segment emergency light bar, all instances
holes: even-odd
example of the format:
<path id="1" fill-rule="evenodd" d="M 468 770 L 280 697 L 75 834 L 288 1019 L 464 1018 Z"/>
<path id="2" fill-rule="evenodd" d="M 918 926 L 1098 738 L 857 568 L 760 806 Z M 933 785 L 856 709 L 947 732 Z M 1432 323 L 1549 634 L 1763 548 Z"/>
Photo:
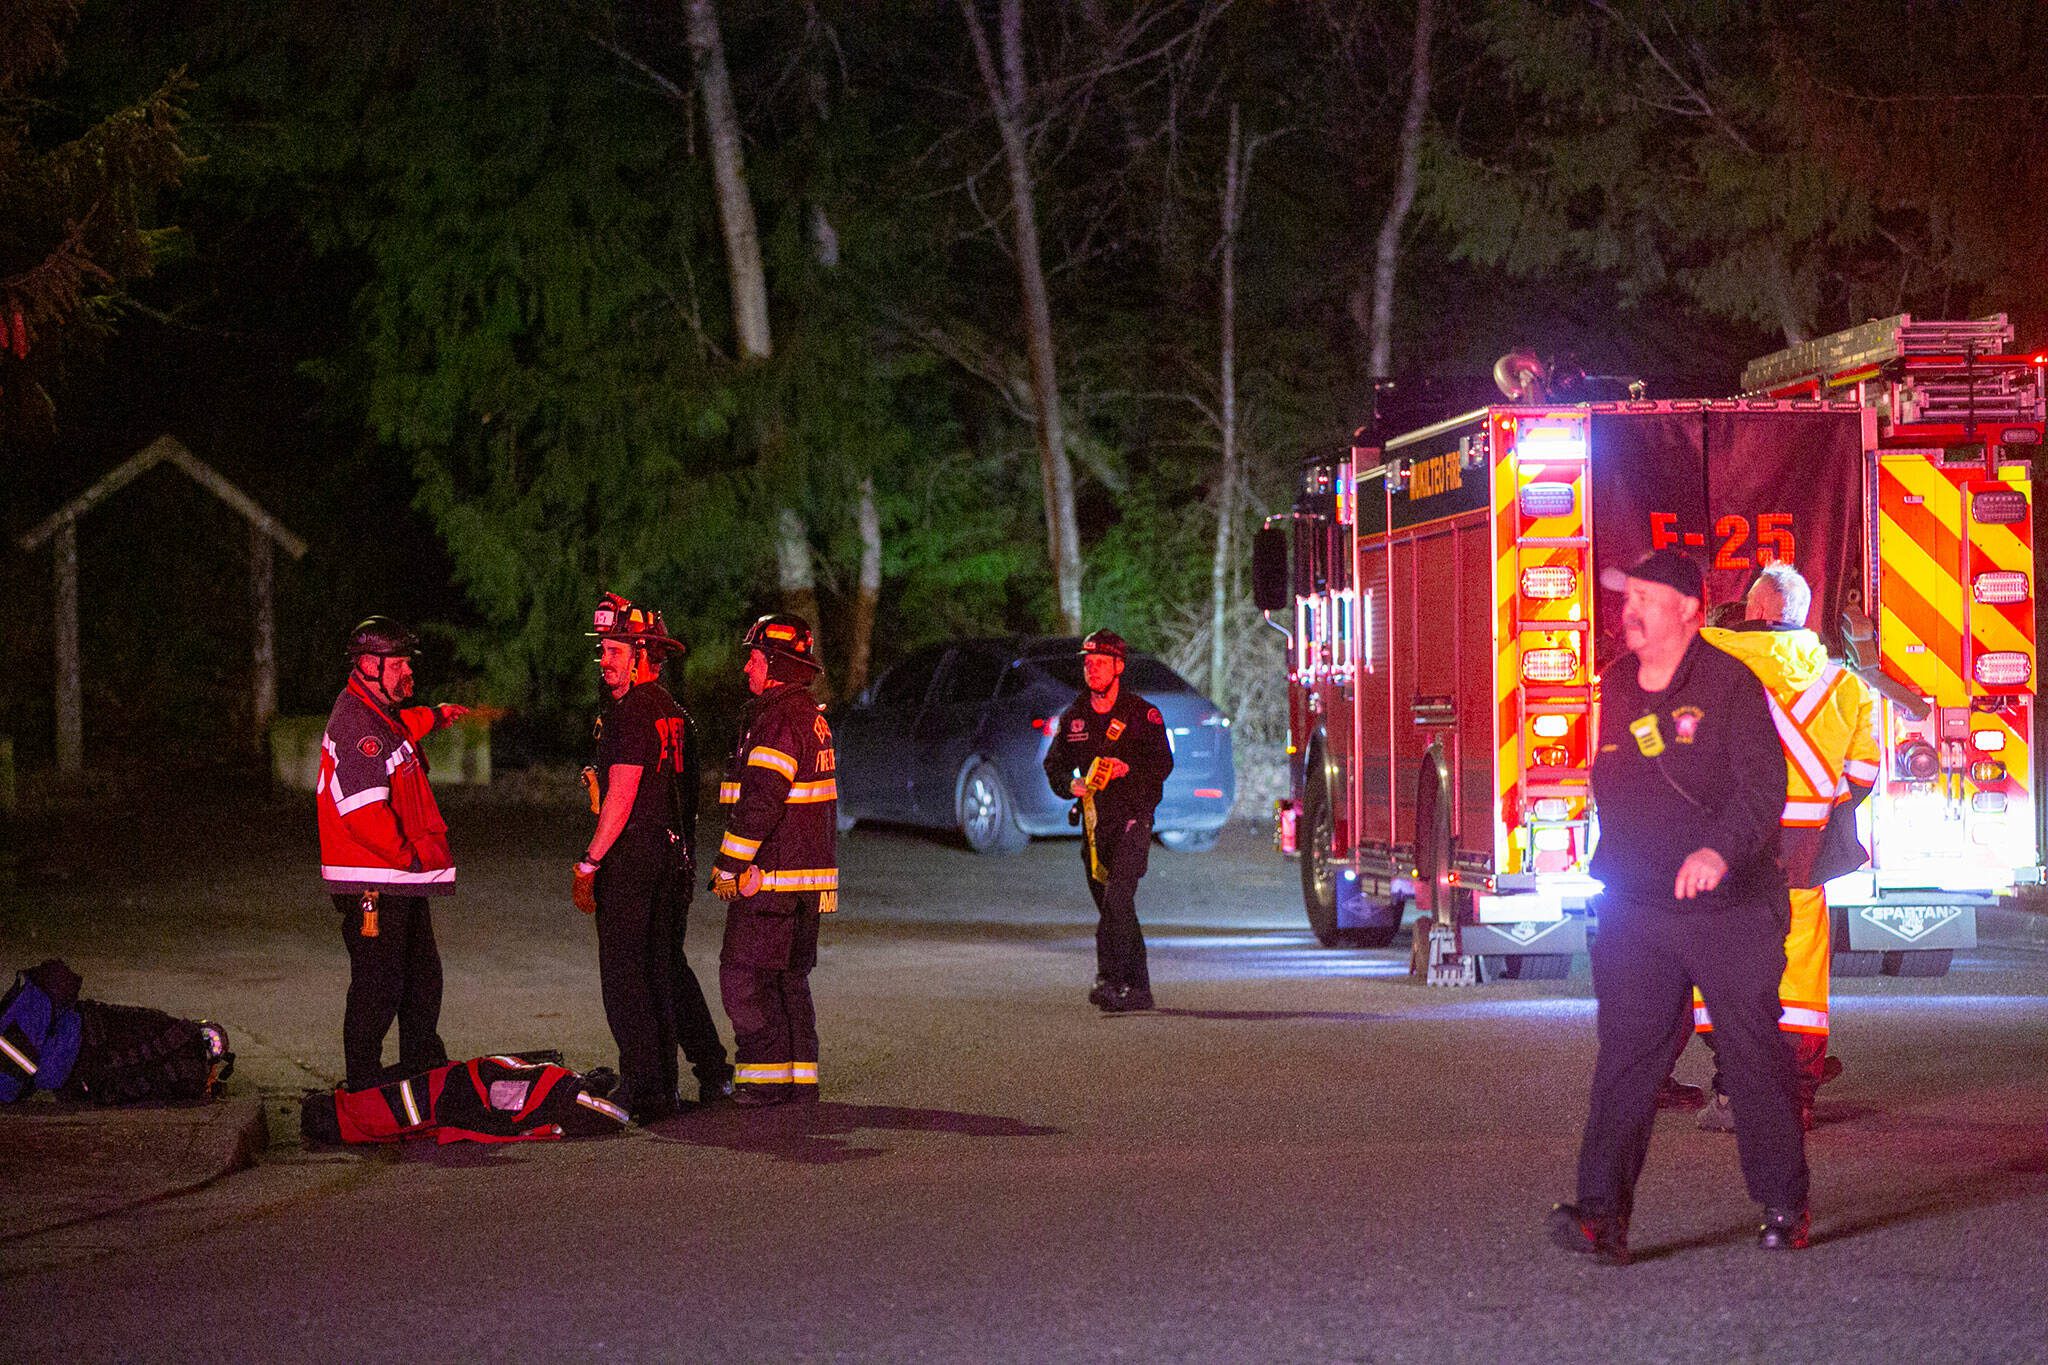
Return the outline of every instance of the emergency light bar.
<path id="1" fill-rule="evenodd" d="M 1979 655 L 1975 661 L 1973 671 L 1977 683 L 1988 686 L 2013 686 L 2027 683 L 2031 679 L 2032 662 L 2026 653 L 2014 651 L 1998 651 Z"/>
<path id="2" fill-rule="evenodd" d="M 1578 424 L 1549 423 L 1523 425 L 1516 435 L 1516 450 L 1522 458 L 1539 460 L 1549 458 L 1584 459 L 1586 455 L 1586 439 L 1583 429 Z"/>
<path id="3" fill-rule="evenodd" d="M 1976 574 L 1972 581 L 1973 596 L 1978 603 L 1998 605 L 2024 602 L 2029 595 L 2028 574 L 2018 571 L 1994 571 Z"/>
<path id="4" fill-rule="evenodd" d="M 2026 495 L 2015 489 L 1993 489 L 1974 492 L 1971 501 L 1971 513 L 1974 520 L 1982 524 L 2006 525 L 2025 521 L 2027 512 Z"/>
<path id="5" fill-rule="evenodd" d="M 1524 680 L 1534 682 L 1557 683 L 1569 682 L 1577 676 L 1579 663 L 1576 653 L 1568 648 L 1545 648 L 1527 651 L 1522 658 L 1521 669 Z M 2024 661 L 2024 656 L 2014 656 Z M 1978 662 L 1981 670 L 1983 660 Z"/>
<path id="6" fill-rule="evenodd" d="M 1521 592 L 1524 597 L 1539 600 L 1554 600 L 1572 597 L 1577 593 L 1578 579 L 1576 569 L 1563 565 L 1526 566 L 1521 573 Z"/>
<path id="7" fill-rule="evenodd" d="M 1520 511 L 1526 518 L 1537 519 L 1567 516 L 1574 511 L 1576 503 L 1575 489 L 1568 482 L 1540 481 L 1528 484 L 1519 491 L 1518 498 Z"/>

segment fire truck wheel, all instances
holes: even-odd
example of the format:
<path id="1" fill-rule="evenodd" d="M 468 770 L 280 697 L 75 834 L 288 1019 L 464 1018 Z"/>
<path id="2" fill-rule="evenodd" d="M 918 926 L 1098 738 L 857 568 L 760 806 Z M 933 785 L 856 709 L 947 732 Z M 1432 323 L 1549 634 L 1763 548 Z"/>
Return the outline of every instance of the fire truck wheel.
<path id="1" fill-rule="evenodd" d="M 983 854 L 1009 854 L 1023 849 L 1029 842 L 1029 835 L 1017 824 L 1011 799 L 995 767 L 986 761 L 976 761 L 965 773 L 961 784 L 957 810 L 958 828 L 971 851 Z"/>
<path id="2" fill-rule="evenodd" d="M 1951 949 L 1887 951 L 1883 955 L 1882 973 L 1887 976 L 1917 978 L 1942 977 L 1949 972 L 1952 956 Z"/>
<path id="3" fill-rule="evenodd" d="M 1302 805 L 1297 824 L 1297 840 L 1304 905 L 1311 930 L 1322 947 L 1339 947 L 1337 907 L 1337 871 L 1332 850 L 1333 820 L 1322 746 L 1319 740 L 1312 742 L 1303 771 Z"/>
<path id="4" fill-rule="evenodd" d="M 1884 957 L 1883 953 L 1876 951 L 1840 951 L 1831 954 L 1830 971 L 1832 977 L 1841 978 L 1873 977 L 1880 974 Z"/>
<path id="5" fill-rule="evenodd" d="M 1157 833 L 1160 843 L 1168 849 L 1177 852 L 1206 852 L 1214 849 L 1219 841 L 1222 831 L 1218 828 L 1206 830 L 1168 830 Z"/>

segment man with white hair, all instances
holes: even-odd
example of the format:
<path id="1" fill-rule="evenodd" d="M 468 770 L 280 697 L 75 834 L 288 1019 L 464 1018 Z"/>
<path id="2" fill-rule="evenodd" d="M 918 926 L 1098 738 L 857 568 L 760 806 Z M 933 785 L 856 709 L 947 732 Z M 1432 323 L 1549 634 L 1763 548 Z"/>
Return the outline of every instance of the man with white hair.
<path id="1" fill-rule="evenodd" d="M 1829 1055 L 1830 924 L 1823 883 L 1861 866 L 1868 856 L 1854 837 L 1855 812 L 1877 781 L 1879 754 L 1877 702 L 1870 688 L 1855 674 L 1829 659 L 1819 636 L 1805 627 L 1813 595 L 1804 577 L 1789 564 L 1772 563 L 1761 571 L 1746 596 L 1744 622 L 1734 629 L 1703 629 L 1702 639 L 1743 661 L 1764 683 L 1787 763 L 1787 799 L 1781 820 L 1780 859 L 1790 887 L 1791 924 L 1786 943 L 1786 965 L 1779 989 L 1781 1035 L 1790 1047 L 1799 1076 L 1801 1125 L 1810 1129 L 1816 1089 L 1841 1071 L 1840 1062 Z M 1716 1073 L 1714 1102 L 1699 1116 L 1701 1128 L 1733 1132 L 1736 1115 Z M 1696 991 L 1694 998 L 1695 1028 L 1713 1044 L 1713 1021 Z"/>

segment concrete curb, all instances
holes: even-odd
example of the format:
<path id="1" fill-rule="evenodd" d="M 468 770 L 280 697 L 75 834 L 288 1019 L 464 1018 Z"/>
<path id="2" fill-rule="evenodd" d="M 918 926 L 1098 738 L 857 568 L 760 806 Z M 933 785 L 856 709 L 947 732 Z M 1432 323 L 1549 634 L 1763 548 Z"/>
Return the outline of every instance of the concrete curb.
<path id="1" fill-rule="evenodd" d="M 0 1187 L 35 1192 L 31 1198 L 0 1207 L 0 1243 L 12 1242 L 191 1192 L 252 1164 L 269 1140 L 261 1101 L 253 1096 L 189 1105 L 150 1105 L 108 1109 L 54 1101 L 40 1096 L 0 1110 Z"/>

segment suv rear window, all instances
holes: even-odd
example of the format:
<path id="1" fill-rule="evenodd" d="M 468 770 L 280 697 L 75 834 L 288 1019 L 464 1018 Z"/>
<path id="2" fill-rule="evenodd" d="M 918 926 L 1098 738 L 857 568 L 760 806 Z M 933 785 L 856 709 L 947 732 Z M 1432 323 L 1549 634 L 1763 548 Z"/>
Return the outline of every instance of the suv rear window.
<path id="1" fill-rule="evenodd" d="M 1144 655 L 1134 655 L 1128 660 L 1123 681 L 1141 693 L 1166 692 L 1186 692 L 1194 690 L 1189 684 L 1161 661 Z M 1077 692 L 1084 688 L 1080 655 L 1039 657 L 1033 661 L 1060 684 Z"/>

